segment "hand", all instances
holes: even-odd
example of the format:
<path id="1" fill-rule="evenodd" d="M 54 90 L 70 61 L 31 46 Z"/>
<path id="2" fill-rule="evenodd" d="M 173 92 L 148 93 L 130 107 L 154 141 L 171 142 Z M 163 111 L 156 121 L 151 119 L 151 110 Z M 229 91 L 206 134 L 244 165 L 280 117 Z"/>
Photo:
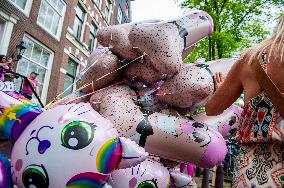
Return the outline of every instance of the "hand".
<path id="1" fill-rule="evenodd" d="M 222 73 L 221 72 L 217 72 L 215 75 L 214 80 L 216 88 L 217 89 L 221 86 L 224 80 L 223 81 Z"/>

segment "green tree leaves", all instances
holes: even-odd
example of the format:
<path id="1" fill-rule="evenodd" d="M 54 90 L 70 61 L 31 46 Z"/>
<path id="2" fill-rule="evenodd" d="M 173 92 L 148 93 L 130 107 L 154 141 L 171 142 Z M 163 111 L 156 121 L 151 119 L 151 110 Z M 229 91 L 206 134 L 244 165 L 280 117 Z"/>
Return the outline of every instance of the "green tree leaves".
<path id="1" fill-rule="evenodd" d="M 214 32 L 211 37 L 200 42 L 195 49 L 185 60 L 185 62 L 192 62 L 202 57 L 208 60 L 212 60 L 221 58 L 230 57 L 236 52 L 240 52 L 245 48 L 249 47 L 253 44 L 258 43 L 264 39 L 270 34 L 271 28 L 275 22 L 275 20 L 279 15 L 280 9 L 284 7 L 284 0 L 253 0 L 255 1 L 247 0 L 186 0 L 182 3 L 182 7 L 192 9 L 199 9 L 208 12 L 212 17 L 214 21 Z"/>

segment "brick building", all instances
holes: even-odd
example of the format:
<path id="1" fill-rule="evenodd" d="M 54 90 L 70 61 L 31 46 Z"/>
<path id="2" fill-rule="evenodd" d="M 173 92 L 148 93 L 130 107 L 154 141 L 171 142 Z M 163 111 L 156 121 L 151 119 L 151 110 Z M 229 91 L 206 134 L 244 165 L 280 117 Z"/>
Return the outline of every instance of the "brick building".
<path id="1" fill-rule="evenodd" d="M 76 88 L 68 86 L 75 82 L 75 77 L 82 68 L 86 66 L 87 59 L 91 52 L 97 46 L 96 33 L 99 28 L 115 24 L 123 23 L 131 21 L 131 0 L 0 0 L 0 54 L 12 55 L 16 53 L 16 45 L 24 41 L 27 48 L 23 57 L 14 67 L 16 72 L 26 75 L 33 71 L 39 73 L 40 96 L 43 103 L 46 103 L 54 98 L 58 94 L 67 89 L 66 95 L 70 93 Z"/>

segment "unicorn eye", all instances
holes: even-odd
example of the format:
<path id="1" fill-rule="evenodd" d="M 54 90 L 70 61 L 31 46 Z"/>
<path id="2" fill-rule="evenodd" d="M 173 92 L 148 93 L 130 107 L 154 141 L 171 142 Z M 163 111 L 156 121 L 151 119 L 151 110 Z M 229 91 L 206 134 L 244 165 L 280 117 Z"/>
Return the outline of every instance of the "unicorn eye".
<path id="1" fill-rule="evenodd" d="M 157 184 L 155 180 L 147 180 L 142 182 L 136 187 L 139 188 L 158 188 Z"/>
<path id="2" fill-rule="evenodd" d="M 62 145 L 67 148 L 75 150 L 78 150 L 84 148 L 89 145 L 92 141 L 94 136 L 94 130 L 93 126 L 85 122 L 75 121 L 77 122 L 72 122 L 68 124 L 64 127 L 62 131 L 61 136 Z"/>
<path id="3" fill-rule="evenodd" d="M 49 181 L 47 173 L 43 165 L 40 166 L 36 165 L 29 165 L 24 171 L 22 175 L 22 180 L 25 187 L 26 188 L 31 188 L 29 187 L 38 188 L 48 188 L 49 184 Z"/>

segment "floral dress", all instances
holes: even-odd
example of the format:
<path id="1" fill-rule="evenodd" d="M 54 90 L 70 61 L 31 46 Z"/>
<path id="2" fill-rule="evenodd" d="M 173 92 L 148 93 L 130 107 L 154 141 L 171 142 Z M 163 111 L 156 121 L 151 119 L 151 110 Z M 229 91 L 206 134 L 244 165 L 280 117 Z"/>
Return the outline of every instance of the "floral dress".
<path id="1" fill-rule="evenodd" d="M 258 187 L 265 188 L 284 187 L 284 144 L 283 146 L 284 138 L 284 121 L 271 101 L 265 92 L 263 92 L 252 99 L 245 105 L 240 121 L 240 127 L 236 138 L 240 146 L 240 151 L 236 160 L 236 164 L 233 175 L 233 188 L 248 188 Z M 266 70 L 265 64 L 264 66 L 264 70 Z"/>

